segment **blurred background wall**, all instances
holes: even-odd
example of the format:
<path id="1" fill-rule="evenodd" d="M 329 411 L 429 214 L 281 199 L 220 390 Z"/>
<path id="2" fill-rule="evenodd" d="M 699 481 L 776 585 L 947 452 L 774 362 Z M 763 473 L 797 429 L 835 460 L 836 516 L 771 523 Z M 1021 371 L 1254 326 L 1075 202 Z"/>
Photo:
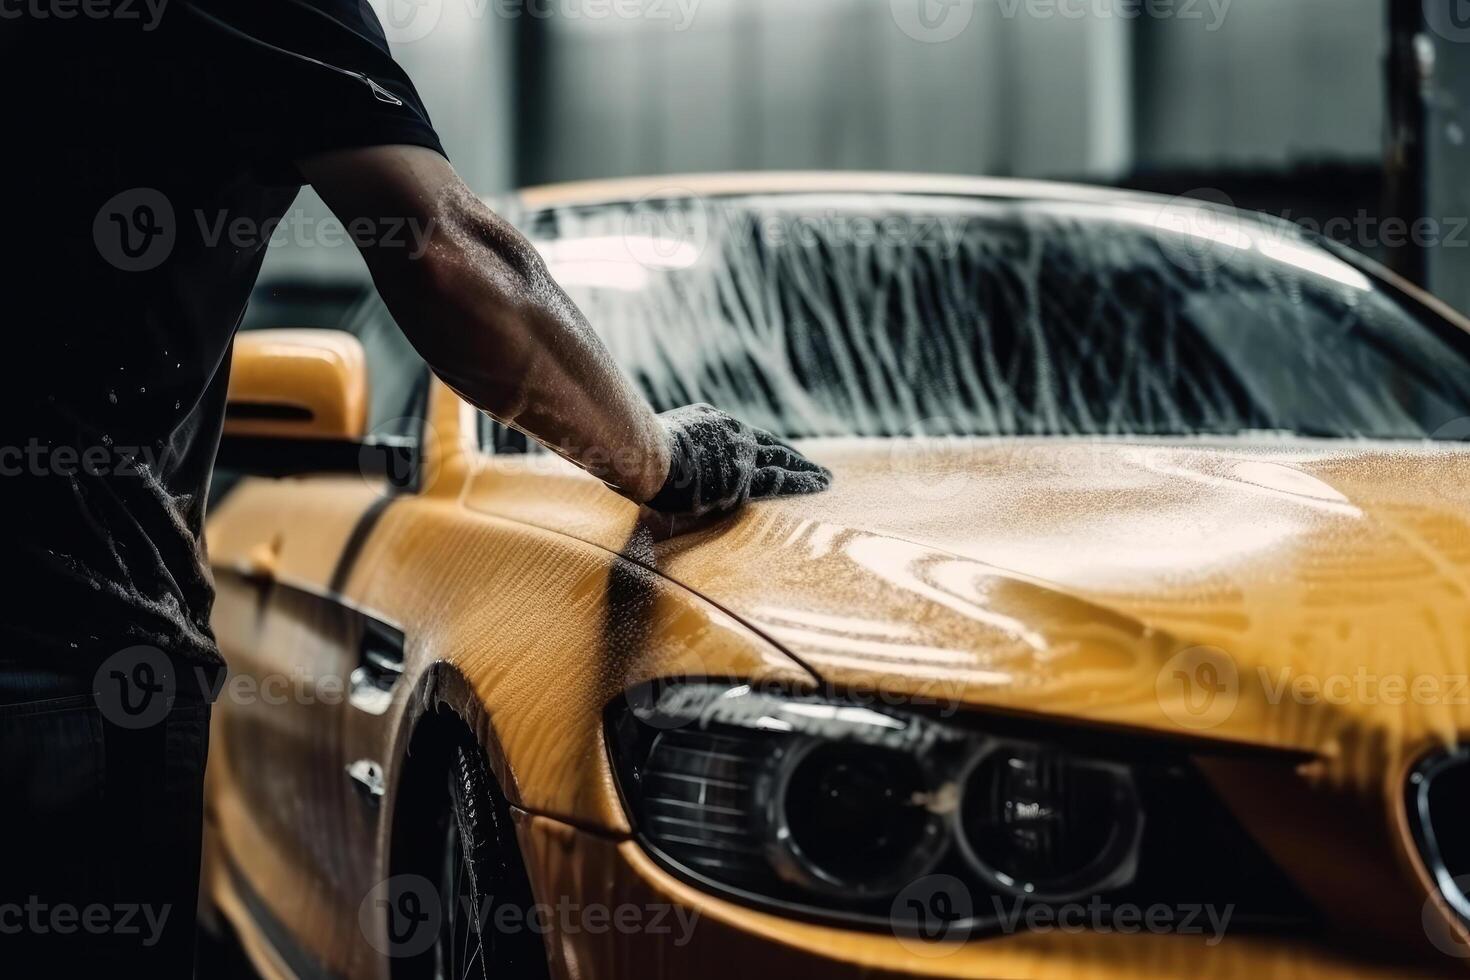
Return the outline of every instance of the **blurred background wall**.
<path id="1" fill-rule="evenodd" d="M 546 21 L 534 80 L 518 107 L 527 117 L 520 173 L 528 180 L 739 169 L 813 169 L 903 170 L 1001 174 L 1116 173 L 1127 167 L 1131 128 L 1126 25 L 1119 21 L 1005 18 L 998 3 L 983 3 L 961 35 L 943 43 L 920 43 L 898 29 L 886 0 L 704 0 L 687 29 L 673 22 L 631 21 L 610 30 L 586 21 Z"/>
<path id="2" fill-rule="evenodd" d="M 1300 160 L 1336 159 L 1371 162 L 1381 154 L 1384 0 L 1230 0 L 1213 13 L 1205 1 L 1171 19 L 1101 16 L 1109 4 L 1077 3 L 1078 16 L 1043 15 L 1046 5 L 976 0 L 969 24 L 953 39 L 927 44 L 903 33 L 887 0 L 703 0 L 690 23 L 649 19 L 608 22 L 551 18 L 528 26 L 540 35 L 518 110 L 526 116 L 518 176 L 527 182 L 695 170 L 813 168 L 907 170 L 1112 180 L 1141 166 L 1287 165 Z"/>
<path id="3" fill-rule="evenodd" d="M 1417 0 L 369 0 L 378 11 L 396 54 L 419 86 L 454 162 L 474 187 L 488 195 L 543 182 L 648 174 L 755 169 L 891 170 L 1073 179 L 1177 194 L 1207 190 L 1244 206 L 1322 223 L 1333 216 L 1378 218 L 1385 196 L 1391 3 L 1419 7 Z M 268 277 L 325 277 L 359 267 L 353 250 L 285 246 L 270 255 Z M 1431 143 L 1443 165 L 1426 179 L 1441 207 L 1460 207 L 1466 195 L 1448 164 L 1459 149 L 1440 124 Z M 1448 98 L 1470 94 L 1470 53 L 1456 43 L 1441 58 L 1455 73 L 1437 83 Z M 1424 273 L 1453 291 L 1464 257 L 1439 255 Z M 307 221 L 327 214 L 308 189 L 296 205 Z M 1388 258 L 1380 242 L 1358 233 L 1347 242 L 1379 258 Z M 1167 15 L 1124 17 L 1146 6 Z"/>

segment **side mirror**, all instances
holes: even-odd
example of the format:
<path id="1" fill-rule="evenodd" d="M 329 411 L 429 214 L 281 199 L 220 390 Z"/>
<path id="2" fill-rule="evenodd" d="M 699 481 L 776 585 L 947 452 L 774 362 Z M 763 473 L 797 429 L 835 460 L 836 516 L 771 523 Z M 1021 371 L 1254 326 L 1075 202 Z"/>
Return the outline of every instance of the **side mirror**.
<path id="1" fill-rule="evenodd" d="M 246 474 L 277 477 L 317 473 L 360 473 L 369 478 L 383 478 L 397 490 L 416 488 L 418 438 L 405 436 L 367 437 L 369 402 L 366 357 L 359 340 L 344 331 L 326 329 L 280 329 L 242 332 L 237 335 L 228 390 L 223 437 L 216 460 L 220 468 Z"/>
<path id="2" fill-rule="evenodd" d="M 369 378 L 364 350 L 357 338 L 343 331 L 320 329 L 273 329 L 237 333 L 228 388 L 224 434 L 227 439 L 328 441 L 342 443 L 361 443 L 367 430 Z"/>

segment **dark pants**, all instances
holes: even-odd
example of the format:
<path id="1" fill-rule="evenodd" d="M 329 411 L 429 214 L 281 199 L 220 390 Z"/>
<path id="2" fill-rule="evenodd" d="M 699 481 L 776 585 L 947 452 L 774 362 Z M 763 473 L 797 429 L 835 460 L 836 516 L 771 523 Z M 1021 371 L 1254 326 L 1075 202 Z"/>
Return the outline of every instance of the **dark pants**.
<path id="1" fill-rule="evenodd" d="M 150 711 L 133 714 L 118 710 L 118 696 L 95 695 L 99 674 L 58 675 L 0 665 L 0 969 L 6 976 L 187 978 L 192 976 L 210 703 L 197 692 L 174 690 Z"/>

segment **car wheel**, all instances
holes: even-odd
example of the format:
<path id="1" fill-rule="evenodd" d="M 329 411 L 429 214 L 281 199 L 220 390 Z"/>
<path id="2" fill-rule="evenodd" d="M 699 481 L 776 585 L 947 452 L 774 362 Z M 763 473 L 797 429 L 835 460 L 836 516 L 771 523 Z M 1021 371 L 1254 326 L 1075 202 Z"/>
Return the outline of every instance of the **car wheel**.
<path id="1" fill-rule="evenodd" d="M 536 927 L 546 920 L 533 914 L 534 901 L 507 803 L 492 780 L 482 752 L 476 747 L 457 746 L 448 773 L 448 806 L 441 822 L 442 857 L 439 883 L 445 906 L 434 956 L 436 980 L 496 980 L 506 978 L 537 980 L 548 976 L 546 946 Z"/>

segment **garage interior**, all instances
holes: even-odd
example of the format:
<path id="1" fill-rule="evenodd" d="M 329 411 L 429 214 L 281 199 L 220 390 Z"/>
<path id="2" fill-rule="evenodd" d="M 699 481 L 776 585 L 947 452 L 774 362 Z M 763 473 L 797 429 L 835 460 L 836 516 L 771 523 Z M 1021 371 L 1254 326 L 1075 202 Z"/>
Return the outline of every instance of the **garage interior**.
<path id="1" fill-rule="evenodd" d="M 686 18 L 671 0 L 663 16 L 619 19 L 588 3 L 510 5 L 513 16 L 477 16 L 470 0 L 443 0 L 438 30 L 393 49 L 422 92 L 453 160 L 471 185 L 488 196 L 546 183 L 658 174 L 810 170 L 940 173 L 1072 181 L 1219 200 L 1304 222 L 1364 252 L 1465 310 L 1470 308 L 1458 216 L 1468 209 L 1463 171 L 1470 62 L 1466 45 L 1433 30 L 1420 3 L 1379 0 L 1250 0 L 1165 4 L 1165 16 L 1137 16 L 1141 3 L 1043 2 L 1036 9 L 988 0 L 959 0 L 952 17 L 969 19 L 957 36 L 939 43 L 918 43 L 897 27 L 889 4 L 880 0 L 702 0 Z M 357 271 L 353 250 L 294 248 L 288 243 L 272 252 L 261 281 L 278 286 L 305 286 Z M 1425 217 L 1442 219 L 1446 248 L 1424 248 L 1399 226 Z M 308 188 L 296 204 L 307 221 L 329 214 Z M 389 0 L 372 0 L 384 18 L 393 15 Z"/>

